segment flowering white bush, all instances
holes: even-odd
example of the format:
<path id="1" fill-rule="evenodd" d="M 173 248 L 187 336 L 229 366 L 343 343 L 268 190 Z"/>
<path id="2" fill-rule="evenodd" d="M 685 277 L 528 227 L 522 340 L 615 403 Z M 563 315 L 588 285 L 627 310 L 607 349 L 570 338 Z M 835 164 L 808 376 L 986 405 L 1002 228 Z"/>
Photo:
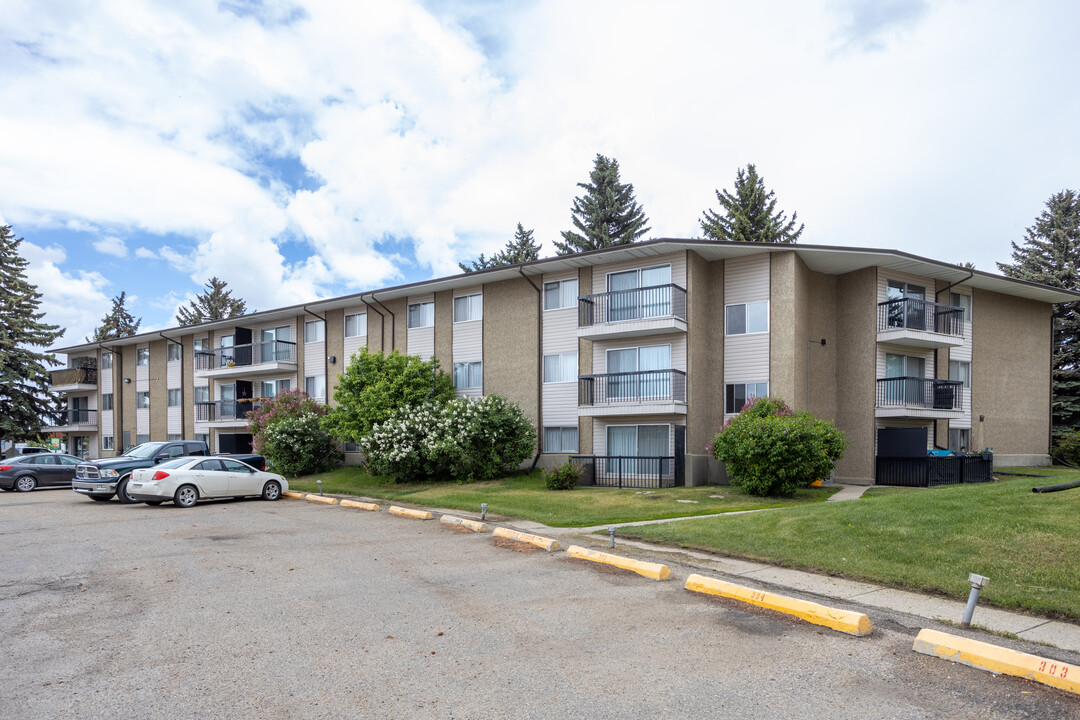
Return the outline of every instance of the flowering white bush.
<path id="1" fill-rule="evenodd" d="M 311 410 L 301 410 L 295 415 L 281 417 L 263 429 L 262 454 L 271 461 L 275 471 L 290 476 L 305 475 L 328 470 L 343 458 L 337 442 L 321 427 L 321 414 Z"/>
<path id="2" fill-rule="evenodd" d="M 399 483 L 417 480 L 485 480 L 499 477 L 529 457 L 535 443 L 535 430 L 518 406 L 497 395 L 478 399 L 459 398 L 446 403 L 427 403 L 414 407 L 400 409 L 384 422 L 374 426 L 361 443 L 372 473 L 389 476 Z"/>

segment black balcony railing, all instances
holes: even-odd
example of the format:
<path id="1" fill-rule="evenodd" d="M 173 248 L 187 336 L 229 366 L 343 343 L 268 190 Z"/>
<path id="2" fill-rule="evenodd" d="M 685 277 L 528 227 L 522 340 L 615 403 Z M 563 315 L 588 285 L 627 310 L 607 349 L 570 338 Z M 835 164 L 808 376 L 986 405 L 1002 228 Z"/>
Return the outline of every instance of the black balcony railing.
<path id="1" fill-rule="evenodd" d="M 878 378 L 876 393 L 876 406 L 880 408 L 887 407 L 901 407 L 946 410 L 963 410 L 963 383 L 959 381 L 930 379 L 917 377 Z"/>
<path id="2" fill-rule="evenodd" d="M 987 452 L 979 454 L 939 457 L 932 456 L 920 457 L 876 457 L 875 483 L 879 485 L 893 485 L 917 487 L 929 487 L 942 485 L 993 482 L 993 453 Z"/>
<path id="3" fill-rule="evenodd" d="M 686 373 L 681 370 L 659 370 L 579 376 L 579 405 L 583 406 L 650 401 L 663 401 L 686 402 Z"/>
<path id="4" fill-rule="evenodd" d="M 199 402 L 194 403 L 195 417 L 196 422 L 212 422 L 217 421 L 243 419 L 247 417 L 248 413 L 261 407 L 261 403 L 251 400 L 227 400 L 225 401 Z"/>
<path id="5" fill-rule="evenodd" d="M 916 298 L 901 298 L 878 303 L 878 331 L 901 329 L 920 330 L 958 337 L 964 337 L 964 310 L 959 307 L 941 304 Z"/>
<path id="6" fill-rule="evenodd" d="M 51 385 L 58 386 L 78 384 L 87 384 L 96 385 L 98 379 L 97 368 L 90 368 L 77 367 L 62 370 L 58 370 L 50 372 L 50 381 Z"/>
<path id="7" fill-rule="evenodd" d="M 624 488 L 660 488 L 678 486 L 683 484 L 681 463 L 676 463 L 675 456 L 656 456 L 648 457 L 626 456 L 571 456 L 568 460 L 583 471 L 577 484 L 584 486 L 594 486 Z"/>
<path id="8" fill-rule="evenodd" d="M 686 290 L 673 284 L 669 284 L 640 288 L 616 291 L 579 297 L 579 327 L 585 327 L 605 323 L 671 317 L 686 320 Z"/>
<path id="9" fill-rule="evenodd" d="M 210 370 L 229 367 L 243 367 L 274 362 L 284 362 L 293 363 L 297 361 L 296 343 L 287 341 L 274 340 L 199 351 L 194 352 L 195 370 Z"/>
<path id="10" fill-rule="evenodd" d="M 69 410 L 55 412 L 49 415 L 49 422 L 50 426 L 65 427 L 76 425 L 97 425 L 97 411 L 86 409 L 67 409 Z"/>

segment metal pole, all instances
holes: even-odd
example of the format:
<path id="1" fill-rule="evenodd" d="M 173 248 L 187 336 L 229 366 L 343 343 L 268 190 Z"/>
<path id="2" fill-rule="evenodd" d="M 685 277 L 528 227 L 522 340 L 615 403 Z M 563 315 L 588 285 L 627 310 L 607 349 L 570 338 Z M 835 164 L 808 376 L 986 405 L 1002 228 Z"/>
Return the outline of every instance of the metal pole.
<path id="1" fill-rule="evenodd" d="M 481 520 L 485 520 L 486 519 L 486 515 L 488 504 L 486 503 L 482 503 L 481 506 Z"/>
<path id="2" fill-rule="evenodd" d="M 616 526 L 609 526 L 608 528 L 610 540 L 610 547 L 613 548 L 615 547 L 615 540 Z"/>
<path id="3" fill-rule="evenodd" d="M 967 603 L 960 626 L 965 629 L 970 626 L 974 610 L 981 590 L 988 581 L 987 577 L 972 573 L 968 575 L 971 585 L 971 589 Z"/>

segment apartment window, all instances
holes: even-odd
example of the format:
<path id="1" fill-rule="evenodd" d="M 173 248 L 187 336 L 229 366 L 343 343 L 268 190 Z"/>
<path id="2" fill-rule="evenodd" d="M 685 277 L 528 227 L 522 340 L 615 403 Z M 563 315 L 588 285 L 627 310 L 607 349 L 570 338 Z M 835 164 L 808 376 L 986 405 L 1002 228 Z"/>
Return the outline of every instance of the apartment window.
<path id="1" fill-rule="evenodd" d="M 769 315 L 768 301 L 736 304 L 726 306 L 726 335 L 735 335 L 761 333 L 769 332 Z"/>
<path id="2" fill-rule="evenodd" d="M 366 313 L 358 313 L 354 314 L 346 315 L 345 320 L 345 338 L 366 336 Z"/>
<path id="3" fill-rule="evenodd" d="M 966 322 L 971 322 L 972 314 L 972 296 L 962 293 L 950 292 L 950 304 L 954 306 L 963 308 L 964 313 L 962 318 Z"/>
<path id="4" fill-rule="evenodd" d="M 114 402 L 112 393 L 103 393 L 101 399 L 102 411 L 109 411 L 114 409 Z"/>
<path id="5" fill-rule="evenodd" d="M 544 283 L 544 302 L 545 310 L 552 310 L 576 307 L 578 299 L 578 282 L 577 278 Z"/>
<path id="6" fill-rule="evenodd" d="M 110 435 L 108 436 L 102 436 L 102 450 L 114 450 L 114 437 Z"/>
<path id="7" fill-rule="evenodd" d="M 263 381 L 261 384 L 261 397 L 267 398 L 271 398 L 283 392 L 288 391 L 291 387 L 291 382 L 288 378 L 274 381 Z"/>
<path id="8" fill-rule="evenodd" d="M 545 453 L 574 453 L 578 452 L 578 427 L 574 426 L 568 426 L 564 427 L 543 427 L 543 445 Z"/>
<path id="9" fill-rule="evenodd" d="M 167 407 L 180 407 L 182 400 L 182 389 L 167 389 Z"/>
<path id="10" fill-rule="evenodd" d="M 434 325 L 434 302 L 422 302 L 408 305 L 407 318 L 407 327 L 410 329 L 414 328 L 429 327 Z"/>
<path id="11" fill-rule="evenodd" d="M 607 456 L 612 457 L 647 457 L 652 458 L 669 456 L 670 442 L 670 425 L 620 425 L 607 427 Z M 630 461 L 623 469 L 630 472 L 647 472 L 652 469 L 649 465 Z"/>
<path id="12" fill-rule="evenodd" d="M 113 365 L 113 357 L 111 352 L 103 352 L 101 356 L 101 369 L 111 369 Z"/>
<path id="13" fill-rule="evenodd" d="M 454 323 L 478 320 L 482 319 L 482 294 L 473 294 L 471 295 L 454 297 Z"/>
<path id="14" fill-rule="evenodd" d="M 193 388 L 193 401 L 197 403 L 210 401 L 209 394 L 209 386 L 197 386 Z"/>
<path id="15" fill-rule="evenodd" d="M 136 392 L 136 408 L 150 408 L 150 394 L 147 390 L 147 392 L 139 391 L 141 392 Z"/>
<path id="16" fill-rule="evenodd" d="M 482 362 L 453 363 L 453 371 L 454 387 L 458 389 L 465 389 L 482 388 Z"/>
<path id="17" fill-rule="evenodd" d="M 137 348 L 136 353 L 136 366 L 149 366 L 149 348 Z"/>
<path id="18" fill-rule="evenodd" d="M 953 360 L 949 362 L 949 379 L 955 381 L 961 381 L 964 388 L 971 388 L 970 367 L 970 361 L 959 361 Z"/>
<path id="19" fill-rule="evenodd" d="M 544 383 L 557 383 L 576 382 L 578 375 L 578 353 L 572 353 L 544 355 Z"/>
<path id="20" fill-rule="evenodd" d="M 325 337 L 325 323 L 321 320 L 305 321 L 305 343 L 311 343 L 324 341 Z"/>
<path id="21" fill-rule="evenodd" d="M 962 453 L 971 451 L 971 432 L 970 428 L 949 428 L 949 450 L 956 452 Z"/>
<path id="22" fill-rule="evenodd" d="M 305 391 L 310 397 L 318 399 L 325 399 L 326 393 L 325 376 L 323 375 L 305 377 Z"/>
<path id="23" fill-rule="evenodd" d="M 756 383 L 734 383 L 725 385 L 725 413 L 732 414 L 740 412 L 750 398 L 768 397 L 768 382 L 758 382 Z"/>
<path id="24" fill-rule="evenodd" d="M 205 338 L 193 339 L 193 348 L 195 352 L 199 352 L 207 350 L 209 346 L 208 339 Z"/>
<path id="25" fill-rule="evenodd" d="M 357 453 L 361 452 L 361 448 L 359 443 L 353 442 L 344 442 L 344 451 L 347 453 Z"/>
<path id="26" fill-rule="evenodd" d="M 167 361 L 172 362 L 181 360 L 181 354 L 182 348 L 180 345 L 173 342 L 168 342 L 167 347 Z"/>
<path id="27" fill-rule="evenodd" d="M 150 434 L 136 434 L 136 444 L 142 444 L 150 442 Z"/>
<path id="28" fill-rule="evenodd" d="M 182 434 L 176 433 L 169 433 L 166 437 L 166 441 L 171 442 L 177 442 L 183 440 Z"/>

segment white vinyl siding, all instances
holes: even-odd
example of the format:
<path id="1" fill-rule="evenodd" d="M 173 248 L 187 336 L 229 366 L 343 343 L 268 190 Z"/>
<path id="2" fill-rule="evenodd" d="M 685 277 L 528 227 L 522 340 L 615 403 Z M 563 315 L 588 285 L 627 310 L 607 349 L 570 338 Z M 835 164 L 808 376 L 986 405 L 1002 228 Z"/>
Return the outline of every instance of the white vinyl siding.
<path id="1" fill-rule="evenodd" d="M 102 370 L 99 374 L 99 389 L 102 396 L 110 395 L 114 407 L 117 400 L 114 393 L 114 379 L 112 370 L 113 354 L 108 352 L 101 352 L 101 358 Z M 106 409 L 103 402 L 99 414 L 99 427 L 101 432 L 112 436 L 114 432 L 114 417 L 112 409 Z"/>
<path id="2" fill-rule="evenodd" d="M 478 397 L 482 395 L 482 387 L 464 387 L 458 384 L 458 373 L 456 369 L 459 364 L 468 363 L 482 364 L 483 358 L 483 321 L 478 320 L 453 324 L 452 339 L 452 361 L 455 372 L 455 384 L 458 396 L 467 396 Z M 458 289 L 454 294 L 454 298 L 476 294 L 478 287 Z M 482 370 L 479 375 L 482 381 Z"/>
<path id="3" fill-rule="evenodd" d="M 434 355 L 435 341 L 434 312 L 434 299 L 433 295 L 409 297 L 409 310 L 410 323 L 407 330 L 406 345 L 406 352 L 410 355 L 417 355 L 424 360 L 428 360 Z M 424 308 L 419 314 L 423 324 L 416 326 L 411 325 L 416 318 L 417 313 L 412 308 Z"/>
<path id="4" fill-rule="evenodd" d="M 579 342 L 577 336 L 578 312 L 578 277 L 575 271 L 547 274 L 542 278 L 546 297 L 554 296 L 566 301 L 566 307 L 555 309 L 546 307 L 542 317 L 542 339 L 544 355 L 577 354 Z M 545 383 L 542 388 L 543 425 L 553 427 L 577 426 L 578 410 L 577 367 L 574 371 L 574 382 L 560 383 Z"/>
<path id="5" fill-rule="evenodd" d="M 325 336 L 323 338 L 315 342 L 306 342 L 303 351 L 303 366 L 298 374 L 298 383 L 303 382 L 303 378 L 316 377 L 323 377 L 322 394 L 308 394 L 325 402 L 326 397 L 325 380 L 327 370 L 326 357 L 327 359 Z M 305 341 L 309 334 L 305 326 Z M 322 321 L 315 321 L 322 327 Z M 306 384 L 297 387 L 304 387 L 306 392 Z"/>
<path id="6" fill-rule="evenodd" d="M 770 382 L 769 372 L 770 354 L 770 332 L 752 334 L 725 335 L 724 343 L 724 373 L 723 380 L 725 384 Z M 766 254 L 727 259 L 724 266 L 724 307 L 743 304 L 766 302 L 770 301 L 770 257 Z"/>
<path id="7" fill-rule="evenodd" d="M 148 435 L 150 431 L 150 409 L 141 405 L 139 401 L 139 393 L 144 393 L 148 403 L 150 385 L 149 364 L 137 364 L 135 370 L 135 378 L 134 382 L 136 394 L 136 435 Z M 144 347 L 137 350 L 137 356 L 140 350 L 145 351 L 144 356 L 149 359 L 149 347 Z M 164 410 L 159 408 L 158 413 Z"/>
<path id="8" fill-rule="evenodd" d="M 343 344 L 344 359 L 347 364 L 355 353 L 367 344 L 367 337 L 368 327 L 366 310 L 356 309 L 346 309 L 346 332 Z M 350 335 L 350 331 L 356 334 Z M 353 319 L 351 323 L 349 318 Z"/>
<path id="9" fill-rule="evenodd" d="M 770 258 L 767 253 L 739 258 L 726 259 L 724 267 L 724 284 L 725 304 L 765 301 L 770 300 Z"/>
<path id="10" fill-rule="evenodd" d="M 972 428 L 972 410 L 971 406 L 972 394 L 972 385 L 979 379 L 970 374 L 970 370 L 972 358 L 973 332 L 974 325 L 969 319 L 964 321 L 964 332 L 963 345 L 949 349 L 949 355 L 950 361 L 968 362 L 969 366 L 969 383 L 963 390 L 961 418 L 949 420 L 950 429 Z M 950 303 L 965 306 L 974 313 L 973 299 L 968 288 L 959 287 L 954 289 L 950 294 Z M 952 303 L 952 294 L 960 294 L 967 299 L 957 303 Z"/>
<path id="11" fill-rule="evenodd" d="M 179 355 L 176 360 L 167 362 L 166 369 L 167 404 L 166 415 L 166 433 L 181 433 L 183 408 L 182 405 L 181 389 L 182 383 L 182 365 L 179 361 Z M 168 347 L 180 349 L 176 344 L 169 343 Z M 175 398 L 177 402 L 173 404 Z"/>

